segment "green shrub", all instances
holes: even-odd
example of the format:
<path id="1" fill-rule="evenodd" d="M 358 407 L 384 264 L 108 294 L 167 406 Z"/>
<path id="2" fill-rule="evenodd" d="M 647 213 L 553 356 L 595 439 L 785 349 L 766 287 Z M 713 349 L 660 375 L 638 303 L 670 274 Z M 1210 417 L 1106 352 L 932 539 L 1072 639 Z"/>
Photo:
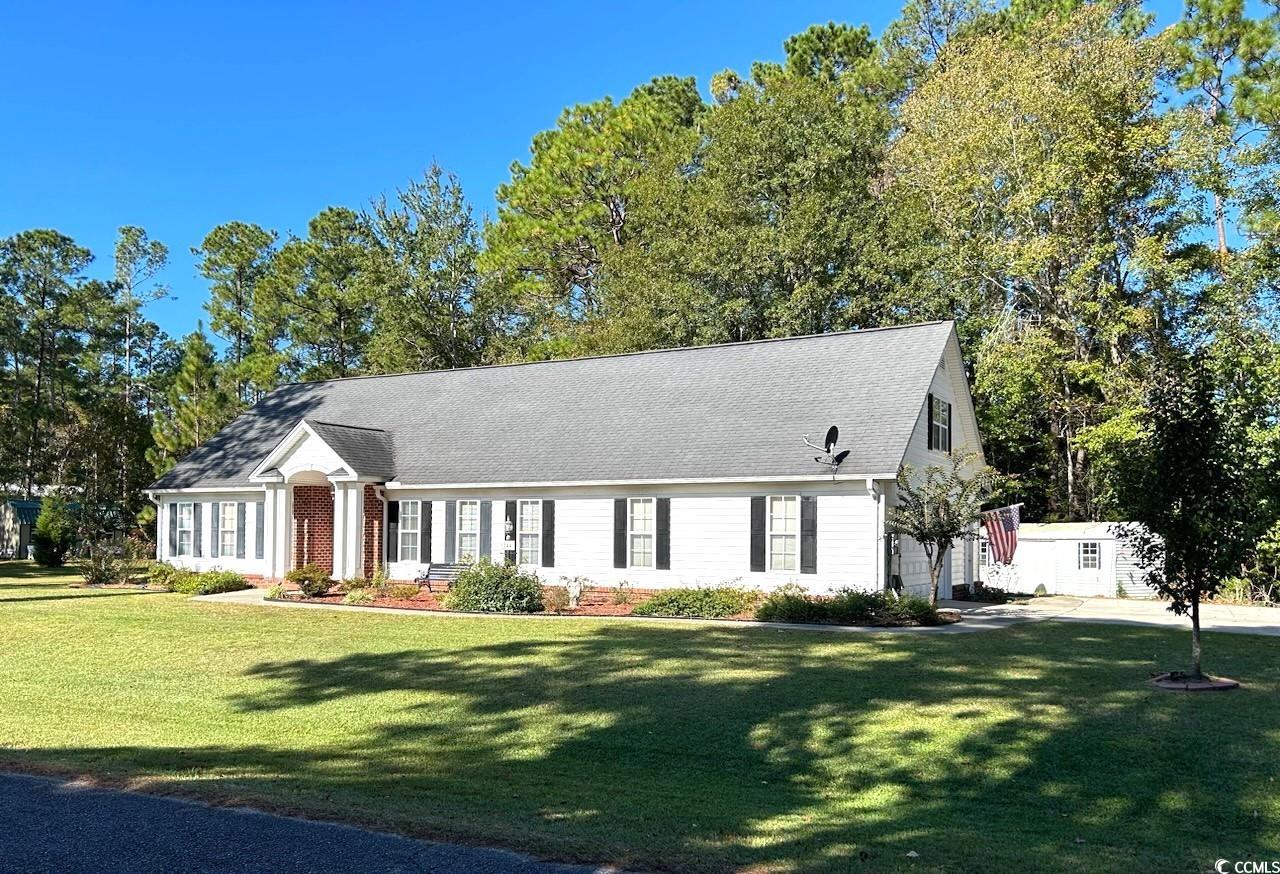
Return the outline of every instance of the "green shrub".
<path id="1" fill-rule="evenodd" d="M 626 605 L 632 603 L 632 594 L 629 582 L 621 581 L 614 590 L 611 596 L 611 602 L 615 605 Z"/>
<path id="2" fill-rule="evenodd" d="M 634 615 L 698 618 L 722 618 L 749 612 L 760 596 L 755 591 L 726 586 L 700 588 L 679 588 L 663 590 L 635 607 L 633 611 Z"/>
<path id="3" fill-rule="evenodd" d="M 806 595 L 801 587 L 790 584 L 780 588 L 765 598 L 758 607 L 755 615 L 757 619 L 764 621 L 848 625 L 875 624 L 889 601 L 884 593 L 844 589 L 829 597 L 815 597 Z"/>
<path id="4" fill-rule="evenodd" d="M 66 557 L 75 542 L 76 514 L 70 503 L 63 496 L 51 495 L 42 499 L 41 507 L 31 534 L 31 540 L 34 560 L 39 564 L 49 567 L 60 567 L 65 563 Z"/>
<path id="5" fill-rule="evenodd" d="M 340 581 L 336 584 L 337 590 L 341 593 L 345 594 L 357 589 L 369 588 L 370 582 L 361 577 L 355 577 L 353 578 L 347 578 Z"/>
<path id="6" fill-rule="evenodd" d="M 396 600 L 411 600 L 419 594 L 421 588 L 416 584 L 397 584 L 389 586 L 387 596 Z"/>
<path id="7" fill-rule="evenodd" d="M 908 595 L 897 599 L 887 599 L 884 608 L 878 615 L 883 624 L 890 625 L 933 625 L 939 622 L 936 609 L 927 599 L 917 596 Z"/>
<path id="8" fill-rule="evenodd" d="M 327 594 L 333 583 L 327 571 L 315 564 L 309 564 L 302 567 L 292 569 L 285 574 L 285 579 L 297 585 L 307 597 L 318 597 Z"/>
<path id="9" fill-rule="evenodd" d="M 485 559 L 462 569 L 443 601 L 448 609 L 475 612 L 518 613 L 540 612 L 543 608 L 542 588 L 538 577 L 532 573 L 521 573 L 515 566 L 497 565 Z"/>
<path id="10" fill-rule="evenodd" d="M 225 570 L 211 570 L 201 573 L 197 573 L 189 571 L 181 572 L 173 579 L 171 590 L 182 594 L 195 595 L 204 595 L 243 590 L 251 587 L 243 576 L 233 571 Z"/>
<path id="11" fill-rule="evenodd" d="M 353 588 L 345 593 L 341 603 L 352 605 L 363 605 L 372 604 L 376 599 L 375 593 L 367 588 Z"/>
<path id="12" fill-rule="evenodd" d="M 568 588 L 563 586 L 551 586 L 544 589 L 542 595 L 546 612 L 558 614 L 569 608 L 571 599 Z"/>
<path id="13" fill-rule="evenodd" d="M 1043 583 L 1039 583 L 1035 588 L 1033 594 L 1037 597 L 1042 597 L 1047 596 L 1047 589 Z"/>
<path id="14" fill-rule="evenodd" d="M 119 542 L 113 539 L 101 539 L 88 545 L 84 556 L 77 564 L 85 583 L 89 585 L 116 585 L 128 583 L 131 564 L 124 556 Z"/>
<path id="15" fill-rule="evenodd" d="M 275 583 L 266 591 L 266 598 L 274 600 L 280 600 L 286 598 L 288 591 L 283 583 Z"/>

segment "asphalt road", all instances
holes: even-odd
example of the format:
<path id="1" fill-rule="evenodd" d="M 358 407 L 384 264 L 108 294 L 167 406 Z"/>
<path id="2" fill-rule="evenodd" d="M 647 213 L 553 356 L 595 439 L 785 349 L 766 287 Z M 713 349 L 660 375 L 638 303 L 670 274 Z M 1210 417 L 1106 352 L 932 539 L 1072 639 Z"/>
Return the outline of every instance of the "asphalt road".
<path id="1" fill-rule="evenodd" d="M 336 824 L 320 823 L 240 809 L 217 808 L 186 801 L 111 790 L 80 788 L 57 780 L 0 773 L 0 872 L 92 872 L 96 874 L 163 872 L 421 872 L 461 872 L 465 874 L 586 874 L 600 869 L 541 862 L 507 851 L 412 840 Z"/>

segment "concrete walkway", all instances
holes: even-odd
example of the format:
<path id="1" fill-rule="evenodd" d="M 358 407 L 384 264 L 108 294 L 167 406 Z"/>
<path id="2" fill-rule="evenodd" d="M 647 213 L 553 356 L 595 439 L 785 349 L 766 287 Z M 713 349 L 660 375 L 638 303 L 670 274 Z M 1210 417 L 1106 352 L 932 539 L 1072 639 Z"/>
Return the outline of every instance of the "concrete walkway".
<path id="1" fill-rule="evenodd" d="M 1190 630 L 1190 622 L 1187 617 L 1174 615 L 1168 608 L 1168 602 L 1146 599 L 1078 598 L 1063 596 L 1030 599 L 1028 603 L 997 605 L 955 601 L 943 604 L 961 610 L 965 624 L 971 620 L 1057 621 L 1166 627 Z M 1280 608 L 1214 604 L 1201 606 L 1201 626 L 1204 631 L 1280 636 Z"/>
<path id="2" fill-rule="evenodd" d="M 272 815 L 246 809 L 221 808 L 177 799 L 86 787 L 53 779 L 0 773 L 0 805 L 5 821 L 0 842 L 0 872 L 75 872 L 79 874 L 136 874 L 185 871 L 287 874 L 294 872 L 462 872 L 466 874 L 579 874 L 614 870 L 542 862 L 503 850 L 421 841 L 347 826 Z"/>
<path id="3" fill-rule="evenodd" d="M 960 601 L 942 601 L 939 606 L 959 610 L 964 618 L 961 622 L 945 626 L 890 628 L 833 626 L 747 621 L 667 618 L 558 616 L 546 614 L 483 614 L 487 617 L 516 621 L 579 621 L 587 619 L 621 622 L 648 622 L 733 628 L 750 627 L 832 633 L 914 634 L 951 634 L 990 631 L 1025 622 L 1046 620 L 1164 627 L 1189 629 L 1189 619 L 1171 614 L 1166 602 L 1151 600 L 1053 596 L 1002 605 Z M 1280 608 L 1210 604 L 1202 606 L 1201 613 L 1202 630 L 1280 637 Z M 353 611 L 439 618 L 463 618 L 478 615 L 397 608 L 367 607 L 265 600 L 265 589 L 251 589 L 194 598 L 204 602 L 299 609 Z"/>
<path id="4" fill-rule="evenodd" d="M 611 622 L 651 623 L 732 628 L 754 627 L 772 630 L 862 634 L 961 634 L 992 630 L 1028 620 L 1024 617 L 972 612 L 960 623 L 926 627 L 918 626 L 889 628 L 864 626 L 839 626 L 734 620 L 699 619 L 663 617 L 595 616 L 540 614 L 482 614 L 290 601 L 266 600 L 264 589 L 249 589 L 212 595 L 196 596 L 193 600 L 214 603 L 294 609 L 341 611 L 352 611 L 442 619 L 476 618 L 480 617 L 513 621 L 544 622 L 597 620 Z M 945 602 L 939 606 L 956 607 L 966 602 Z"/>

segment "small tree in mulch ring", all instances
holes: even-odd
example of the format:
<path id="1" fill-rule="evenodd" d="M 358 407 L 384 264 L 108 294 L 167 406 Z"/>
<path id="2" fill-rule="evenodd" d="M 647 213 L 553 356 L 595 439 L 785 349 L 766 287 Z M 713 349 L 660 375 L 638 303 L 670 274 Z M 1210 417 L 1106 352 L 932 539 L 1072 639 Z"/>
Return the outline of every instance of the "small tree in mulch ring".
<path id="1" fill-rule="evenodd" d="M 1120 496 L 1133 523 L 1118 532 L 1137 560 L 1145 583 L 1170 601 L 1170 611 L 1190 618 L 1192 628 L 1191 671 L 1174 671 L 1156 678 L 1156 684 L 1165 688 L 1195 691 L 1237 687 L 1234 681 L 1209 678 L 1203 673 L 1200 604 L 1214 595 L 1247 555 L 1256 534 L 1253 521 L 1257 492 L 1248 468 L 1245 434 L 1224 410 L 1211 372 L 1200 357 L 1175 358 L 1152 386 L 1145 402 L 1148 414 L 1145 430 L 1120 473 Z"/>

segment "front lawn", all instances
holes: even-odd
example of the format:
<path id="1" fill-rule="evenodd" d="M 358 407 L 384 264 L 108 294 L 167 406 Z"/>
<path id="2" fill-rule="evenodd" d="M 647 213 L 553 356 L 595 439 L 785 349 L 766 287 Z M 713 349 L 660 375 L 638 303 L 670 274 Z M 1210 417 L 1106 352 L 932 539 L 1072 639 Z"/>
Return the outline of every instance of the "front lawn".
<path id="1" fill-rule="evenodd" d="M 1215 859 L 1280 858 L 1280 638 L 1208 634 L 1206 666 L 1244 682 L 1242 692 L 1187 696 L 1150 690 L 1142 682 L 1152 670 L 1185 663 L 1188 633 L 1119 626 L 1041 623 L 981 634 L 837 634 L 598 621 L 420 617 L 211 605 L 170 594 L 75 589 L 22 563 L 0 563 L 0 765 L 91 776 L 115 783 L 365 823 L 408 833 L 520 847 L 554 857 L 678 869 L 821 870 L 1205 870 Z"/>

